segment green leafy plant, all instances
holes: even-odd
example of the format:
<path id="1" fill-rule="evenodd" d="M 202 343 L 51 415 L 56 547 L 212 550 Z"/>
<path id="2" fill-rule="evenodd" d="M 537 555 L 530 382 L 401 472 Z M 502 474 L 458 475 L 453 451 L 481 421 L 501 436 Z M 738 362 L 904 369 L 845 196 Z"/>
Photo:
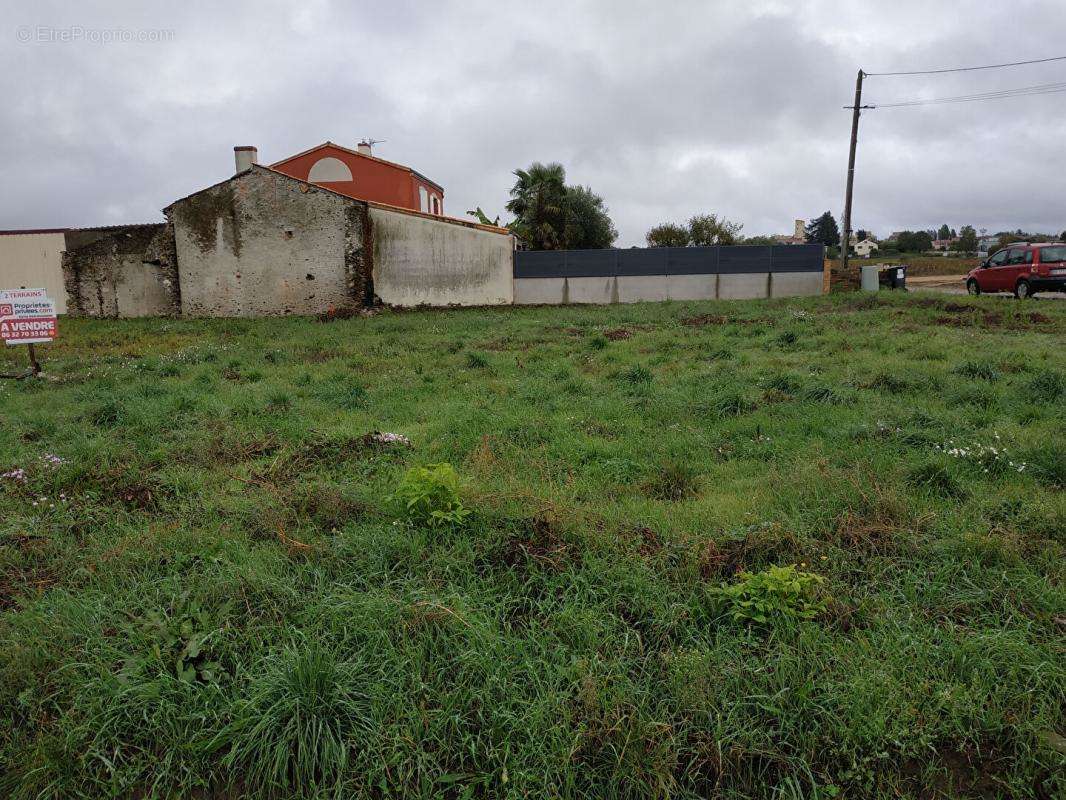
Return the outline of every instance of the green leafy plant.
<path id="1" fill-rule="evenodd" d="M 390 499 L 400 507 L 402 517 L 416 524 L 437 528 L 462 526 L 471 512 L 463 504 L 459 496 L 460 480 L 450 463 L 439 463 L 409 469 Z"/>
<path id="2" fill-rule="evenodd" d="M 713 593 L 726 604 L 726 613 L 737 621 L 764 624 L 788 620 L 812 619 L 826 608 L 826 598 L 819 593 L 824 580 L 821 576 L 798 570 L 795 565 L 785 566 L 772 566 L 759 573 L 742 572 L 738 574 L 739 581 L 731 585 L 723 585 Z"/>
<path id="3" fill-rule="evenodd" d="M 152 638 L 151 655 L 173 667 L 174 674 L 180 680 L 186 682 L 218 683 L 222 674 L 222 666 L 211 650 L 210 641 L 220 632 L 206 611 L 197 602 L 184 593 L 178 599 L 171 611 L 151 611 L 142 622 L 140 627 Z M 128 660 L 126 666 L 127 671 L 135 667 L 134 662 Z"/>

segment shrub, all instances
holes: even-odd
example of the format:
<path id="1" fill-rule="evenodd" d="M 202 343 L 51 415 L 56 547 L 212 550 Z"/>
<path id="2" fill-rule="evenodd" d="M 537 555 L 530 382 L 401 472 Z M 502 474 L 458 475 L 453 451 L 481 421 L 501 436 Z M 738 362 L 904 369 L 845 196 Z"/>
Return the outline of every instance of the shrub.
<path id="1" fill-rule="evenodd" d="M 621 375 L 622 380 L 632 385 L 638 385 L 650 383 L 653 376 L 649 369 L 642 365 L 635 365 Z"/>
<path id="2" fill-rule="evenodd" d="M 713 407 L 720 414 L 724 416 L 740 416 L 754 410 L 756 406 L 740 390 L 727 390 L 713 399 Z"/>
<path id="3" fill-rule="evenodd" d="M 951 472 L 943 464 L 931 461 L 912 468 L 907 475 L 908 481 L 913 487 L 925 489 L 939 496 L 955 499 L 964 499 L 968 493 Z"/>
<path id="4" fill-rule="evenodd" d="M 1045 369 L 1032 378 L 1025 387 L 1024 395 L 1026 399 L 1033 402 L 1050 404 L 1058 401 L 1066 396 L 1066 379 L 1062 374 Z"/>
<path id="5" fill-rule="evenodd" d="M 475 351 L 467 352 L 466 359 L 467 367 L 475 369 L 483 369 L 488 367 L 489 365 L 488 359 L 481 353 Z"/>
<path id="6" fill-rule="evenodd" d="M 650 496 L 660 500 L 671 501 L 678 501 L 683 500 L 694 495 L 698 487 L 698 476 L 695 470 L 685 462 L 670 460 L 659 466 L 645 484 L 645 490 Z"/>
<path id="7" fill-rule="evenodd" d="M 1066 448 L 1055 442 L 1046 442 L 1026 452 L 1026 463 L 1031 466 L 1033 476 L 1043 483 L 1055 488 L 1060 488 L 1066 486 Z"/>
<path id="8" fill-rule="evenodd" d="M 99 428 L 115 428 L 126 422 L 127 414 L 123 406 L 116 399 L 108 399 L 89 410 L 86 416 L 89 422 Z"/>
<path id="9" fill-rule="evenodd" d="M 783 373 L 779 373 L 772 376 L 767 380 L 765 385 L 768 390 L 774 390 L 787 395 L 794 395 L 801 389 L 800 384 L 795 376 Z"/>
<path id="10" fill-rule="evenodd" d="M 457 527 L 462 525 L 471 512 L 463 505 L 459 495 L 459 479 L 453 467 L 447 462 L 408 469 L 390 500 L 400 506 L 401 517 L 416 524 L 432 527 Z"/>
<path id="11" fill-rule="evenodd" d="M 803 400 L 831 405 L 839 405 L 845 403 L 847 398 L 831 386 L 825 384 L 817 383 L 807 387 L 802 396 Z"/>
<path id="12" fill-rule="evenodd" d="M 987 363 L 976 361 L 968 361 L 955 368 L 954 372 L 959 375 L 975 379 L 980 379 L 992 382 L 999 380 L 1000 374 L 996 369 Z"/>
<path id="13" fill-rule="evenodd" d="M 286 392 L 282 390 L 272 390 L 267 397 L 266 408 L 268 412 L 279 413 L 286 412 L 291 408 L 292 402 L 291 396 Z"/>
<path id="14" fill-rule="evenodd" d="M 773 566 L 759 573 L 742 572 L 738 575 L 739 581 L 731 585 L 723 585 L 713 592 L 726 603 L 726 612 L 736 621 L 764 624 L 778 622 L 811 619 L 826 608 L 826 598 L 820 595 L 820 586 L 825 582 L 821 576 L 799 570 L 793 565 L 783 567 Z"/>
<path id="15" fill-rule="evenodd" d="M 344 661 L 315 642 L 291 646 L 264 659 L 254 670 L 245 698 L 236 705 L 231 722 L 204 747 L 209 752 L 225 752 L 222 764 L 254 785 L 263 786 L 267 795 L 290 796 L 314 786 L 323 793 L 314 796 L 342 796 L 341 787 L 352 763 L 366 751 L 372 740 L 373 725 L 360 665 Z"/>

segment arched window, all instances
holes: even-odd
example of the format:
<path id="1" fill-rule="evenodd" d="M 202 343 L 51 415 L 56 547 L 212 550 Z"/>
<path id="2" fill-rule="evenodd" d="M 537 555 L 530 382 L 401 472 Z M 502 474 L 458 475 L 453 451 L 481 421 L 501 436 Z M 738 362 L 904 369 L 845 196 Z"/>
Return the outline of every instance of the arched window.
<path id="1" fill-rule="evenodd" d="M 438 197 L 434 195 L 432 198 L 432 212 L 435 216 L 440 214 L 440 209 Z"/>
<path id="2" fill-rule="evenodd" d="M 352 181 L 353 177 L 349 167 L 342 161 L 333 157 L 325 157 L 315 162 L 309 173 L 308 180 L 312 182 L 337 182 Z"/>
<path id="3" fill-rule="evenodd" d="M 425 187 L 419 186 L 419 200 L 420 206 L 419 210 L 425 213 L 429 213 L 429 206 L 428 193 Z"/>

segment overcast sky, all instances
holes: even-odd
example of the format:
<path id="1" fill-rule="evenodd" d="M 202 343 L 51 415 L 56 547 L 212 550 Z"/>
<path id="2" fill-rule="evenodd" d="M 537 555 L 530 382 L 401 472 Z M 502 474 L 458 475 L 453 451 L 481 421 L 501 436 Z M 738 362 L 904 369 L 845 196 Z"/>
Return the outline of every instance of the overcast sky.
<path id="1" fill-rule="evenodd" d="M 479 204 L 492 216 L 503 212 L 514 169 L 538 160 L 564 163 L 570 183 L 587 184 L 604 197 L 620 232 L 619 245 L 641 244 L 649 226 L 711 210 L 743 223 L 745 234 L 789 232 L 794 219 L 842 209 L 851 102 L 857 68 L 873 72 L 998 63 L 1066 54 L 1066 11 L 1063 0 L 961 2 L 748 0 L 744 2 L 640 2 L 624 0 L 507 3 L 500 0 L 229 2 L 3 2 L 0 47 L 0 176 L 0 229 L 96 225 L 160 220 L 163 205 L 232 174 L 234 144 L 256 144 L 261 162 L 273 162 L 327 139 L 353 147 L 363 136 L 383 139 L 374 154 L 409 165 L 446 187 L 446 212 L 458 216 Z M 939 226 L 1060 231 L 1066 228 L 1066 93 L 997 101 L 870 111 L 861 120 L 854 223 L 883 237 L 895 229 Z M 864 102 L 890 102 L 1066 81 L 1066 61 L 1042 65 L 940 76 L 868 78 Z M 115 32 L 149 41 L 104 41 Z"/>

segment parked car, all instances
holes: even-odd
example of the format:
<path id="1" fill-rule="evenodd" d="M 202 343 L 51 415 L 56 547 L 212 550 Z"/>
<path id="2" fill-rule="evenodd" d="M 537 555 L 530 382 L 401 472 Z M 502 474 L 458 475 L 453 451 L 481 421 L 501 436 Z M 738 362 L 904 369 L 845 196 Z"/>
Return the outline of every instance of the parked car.
<path id="1" fill-rule="evenodd" d="M 1026 243 L 1022 242 L 1009 245 L 997 251 L 966 275 L 965 280 L 969 294 L 974 295 L 985 293 L 1012 292 L 1019 300 L 1031 297 L 1039 291 L 1066 291 L 1066 243 Z"/>

